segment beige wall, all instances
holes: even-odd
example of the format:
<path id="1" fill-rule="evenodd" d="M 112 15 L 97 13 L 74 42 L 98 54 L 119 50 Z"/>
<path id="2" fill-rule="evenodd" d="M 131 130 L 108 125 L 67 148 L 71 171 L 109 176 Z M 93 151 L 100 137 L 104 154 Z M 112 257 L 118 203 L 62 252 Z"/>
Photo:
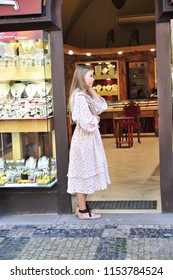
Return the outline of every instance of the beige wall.
<path id="1" fill-rule="evenodd" d="M 115 39 L 115 43 L 111 42 L 108 47 L 115 47 L 128 46 L 131 34 L 134 29 L 139 29 L 139 45 L 154 44 L 155 42 L 155 23 L 135 24 L 118 24 L 114 21 L 117 15 L 141 14 L 154 13 L 154 0 L 141 1 L 133 0 L 127 0 L 125 5 L 119 10 L 114 7 L 111 0 L 95 0 L 91 1 L 88 5 L 83 11 L 79 13 L 76 19 L 70 21 L 68 27 L 66 21 L 66 16 L 69 16 L 69 12 L 65 11 L 65 9 L 71 10 L 71 17 L 77 8 L 77 4 L 78 0 L 63 0 L 64 10 L 62 6 L 62 11 L 63 23 L 65 27 L 64 36 L 64 43 L 70 45 L 76 46 L 82 48 L 102 48 L 106 47 L 106 41 L 107 35 L 110 29 L 114 29 Z M 76 2 L 76 6 L 71 4 L 75 4 Z"/>

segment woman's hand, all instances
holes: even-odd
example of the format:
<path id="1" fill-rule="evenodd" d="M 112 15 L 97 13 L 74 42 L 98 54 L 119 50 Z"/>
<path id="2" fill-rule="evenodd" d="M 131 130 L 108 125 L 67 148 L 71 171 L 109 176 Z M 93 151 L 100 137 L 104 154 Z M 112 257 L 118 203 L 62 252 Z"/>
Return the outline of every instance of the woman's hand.
<path id="1" fill-rule="evenodd" d="M 92 87 L 88 87 L 87 89 L 90 95 L 92 96 L 96 93 L 94 89 Z"/>
<path id="2" fill-rule="evenodd" d="M 91 97 L 95 99 L 100 100 L 100 97 L 98 93 L 97 95 L 97 93 L 92 87 L 88 87 L 88 91 Z"/>

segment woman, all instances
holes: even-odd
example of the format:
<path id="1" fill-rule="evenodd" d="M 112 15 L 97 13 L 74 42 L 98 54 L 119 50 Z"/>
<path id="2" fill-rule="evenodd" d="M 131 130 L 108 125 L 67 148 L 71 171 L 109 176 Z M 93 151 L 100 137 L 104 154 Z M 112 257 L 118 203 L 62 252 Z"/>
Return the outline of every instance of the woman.
<path id="1" fill-rule="evenodd" d="M 107 163 L 98 124 L 100 119 L 98 115 L 107 108 L 107 104 L 105 100 L 96 93 L 92 88 L 94 80 L 93 75 L 93 70 L 87 66 L 78 66 L 74 73 L 70 90 L 69 107 L 72 119 L 76 126 L 72 137 L 68 173 L 68 187 L 67 192 L 71 194 L 76 192 L 78 205 L 76 213 L 79 219 L 97 219 L 102 216 L 95 213 L 87 206 L 86 201 L 87 194 L 91 194 L 96 191 L 106 189 L 108 184 L 110 184 Z"/>

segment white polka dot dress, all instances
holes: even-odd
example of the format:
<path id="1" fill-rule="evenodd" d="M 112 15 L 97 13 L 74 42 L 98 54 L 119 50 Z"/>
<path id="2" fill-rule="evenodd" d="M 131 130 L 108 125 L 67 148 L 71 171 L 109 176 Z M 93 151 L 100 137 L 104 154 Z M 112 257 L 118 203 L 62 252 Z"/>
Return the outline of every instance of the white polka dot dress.
<path id="1" fill-rule="evenodd" d="M 69 164 L 68 173 L 68 187 L 67 192 L 71 194 L 76 193 L 92 194 L 96 191 L 106 189 L 108 184 L 110 184 L 110 180 L 109 176 L 107 163 L 103 145 L 98 125 L 99 119 L 95 113 L 99 114 L 107 108 L 107 103 L 101 96 L 99 101 L 98 101 L 83 92 L 78 90 L 74 94 L 72 113 L 72 118 L 76 125 L 72 138 L 70 152 Z"/>

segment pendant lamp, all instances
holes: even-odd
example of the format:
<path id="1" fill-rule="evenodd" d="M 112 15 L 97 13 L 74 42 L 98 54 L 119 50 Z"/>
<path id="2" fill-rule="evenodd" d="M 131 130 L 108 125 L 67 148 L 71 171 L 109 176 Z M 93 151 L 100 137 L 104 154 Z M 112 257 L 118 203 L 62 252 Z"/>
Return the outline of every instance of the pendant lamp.
<path id="1" fill-rule="evenodd" d="M 126 1 L 127 0 L 112 0 L 113 5 L 118 9 L 121 9 L 124 5 Z"/>

